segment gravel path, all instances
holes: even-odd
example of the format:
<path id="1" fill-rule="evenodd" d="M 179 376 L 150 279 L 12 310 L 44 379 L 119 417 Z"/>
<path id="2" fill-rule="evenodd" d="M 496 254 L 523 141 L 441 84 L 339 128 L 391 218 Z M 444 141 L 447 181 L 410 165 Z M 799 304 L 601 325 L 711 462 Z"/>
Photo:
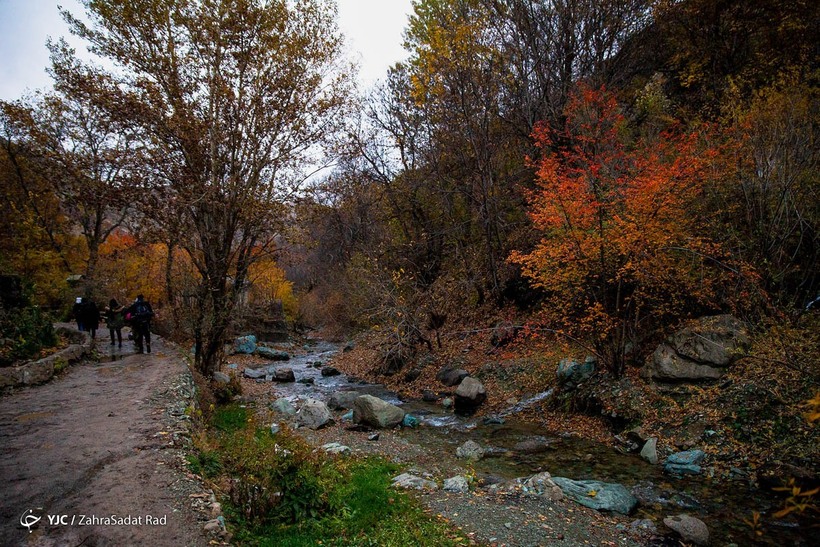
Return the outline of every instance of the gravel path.
<path id="1" fill-rule="evenodd" d="M 203 488 L 186 475 L 181 465 L 183 457 L 180 446 L 188 434 L 183 410 L 193 395 L 193 385 L 188 370 L 176 351 L 156 338 L 151 355 L 135 355 L 130 346 L 111 354 L 106 336 L 97 343 L 104 362 L 88 362 L 73 366 L 45 385 L 17 390 L 0 398 L 0 524 L 0 545 L 73 545 L 96 546 L 155 545 L 159 546 L 208 545 L 197 513 L 192 507 Z M 37 515 L 42 519 L 28 530 L 20 524 L 26 516 L 32 522 Z"/>

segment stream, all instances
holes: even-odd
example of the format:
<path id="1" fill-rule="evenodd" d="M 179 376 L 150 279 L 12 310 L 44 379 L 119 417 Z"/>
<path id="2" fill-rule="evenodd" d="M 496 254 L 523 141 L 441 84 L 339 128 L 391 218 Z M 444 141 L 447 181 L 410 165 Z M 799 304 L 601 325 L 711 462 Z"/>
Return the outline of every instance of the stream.
<path id="1" fill-rule="evenodd" d="M 271 388 L 279 396 L 293 401 L 310 397 L 325 401 L 336 391 L 352 391 L 375 396 L 399 406 L 420 420 L 421 426 L 411 432 L 413 442 L 429 450 L 454 454 L 457 447 L 471 439 L 489 451 L 487 455 L 473 466 L 477 474 L 505 479 L 528 476 L 546 470 L 552 475 L 579 480 L 585 479 L 624 484 L 641 502 L 634 517 L 652 519 L 661 530 L 664 517 L 685 513 L 698 518 L 707 524 L 713 545 L 751 544 L 751 528 L 743 519 L 751 520 L 753 511 L 768 515 L 780 509 L 781 501 L 762 490 L 750 487 L 747 481 L 713 482 L 707 477 L 708 466 L 704 468 L 704 475 L 678 479 L 662 473 L 662 464 L 651 465 L 636 454 L 624 454 L 609 446 L 560 432 L 551 432 L 515 419 L 518 412 L 549 397 L 551 392 L 535 394 L 497 415 L 501 423 L 484 423 L 484 417 L 464 417 L 444 409 L 440 403 L 403 400 L 380 385 L 364 383 L 344 375 L 322 377 L 321 370 L 341 349 L 340 345 L 324 341 L 312 341 L 304 346 L 286 349 L 299 353 L 286 362 L 272 363 L 271 368 L 288 367 L 295 373 L 296 383 L 272 383 Z M 769 523 L 767 532 L 757 545 L 809 545 L 804 530 L 788 522 Z M 524 454 L 511 449 L 524 440 L 550 446 L 544 453 Z"/>

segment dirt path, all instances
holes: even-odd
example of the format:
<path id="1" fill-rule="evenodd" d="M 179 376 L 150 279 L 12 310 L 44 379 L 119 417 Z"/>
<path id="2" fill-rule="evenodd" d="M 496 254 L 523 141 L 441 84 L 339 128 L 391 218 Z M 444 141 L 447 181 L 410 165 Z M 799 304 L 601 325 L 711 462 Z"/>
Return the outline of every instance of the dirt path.
<path id="1" fill-rule="evenodd" d="M 181 471 L 182 456 L 179 446 L 185 436 L 184 408 L 193 392 L 190 377 L 181 357 L 160 339 L 154 341 L 152 355 L 135 355 L 128 341 L 122 350 L 111 350 L 106 337 L 98 342 L 98 350 L 103 356 L 102 362 L 88 362 L 73 366 L 49 383 L 0 396 L 0 545 L 74 546 L 133 545 L 179 546 L 208 544 L 190 497 L 202 489 Z M 43 518 L 28 531 L 20 523 L 29 513 Z M 90 525 L 92 518 L 101 519 Z"/>

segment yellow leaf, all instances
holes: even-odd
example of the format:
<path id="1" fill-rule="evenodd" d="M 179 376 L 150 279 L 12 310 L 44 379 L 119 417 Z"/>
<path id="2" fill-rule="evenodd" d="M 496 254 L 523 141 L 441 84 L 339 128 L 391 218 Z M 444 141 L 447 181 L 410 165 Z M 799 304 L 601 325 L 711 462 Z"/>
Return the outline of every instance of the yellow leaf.
<path id="1" fill-rule="evenodd" d="M 593 490 L 590 490 L 587 494 L 587 496 L 592 497 L 596 497 L 597 495 L 597 491 Z"/>

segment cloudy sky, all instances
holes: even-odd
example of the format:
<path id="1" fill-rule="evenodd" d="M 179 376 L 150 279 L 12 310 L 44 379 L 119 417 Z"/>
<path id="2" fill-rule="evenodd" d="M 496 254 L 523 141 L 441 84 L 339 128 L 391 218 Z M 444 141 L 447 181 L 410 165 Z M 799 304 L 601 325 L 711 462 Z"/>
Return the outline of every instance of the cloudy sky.
<path id="1" fill-rule="evenodd" d="M 45 71 L 48 64 L 48 54 L 45 44 L 47 38 L 68 37 L 69 33 L 57 11 L 57 4 L 76 14 L 82 13 L 82 9 L 76 0 L 0 0 L 0 100 L 18 99 L 27 89 L 32 90 L 49 86 L 50 79 Z M 337 0 L 339 7 L 339 23 L 343 33 L 347 36 L 351 54 L 361 65 L 360 79 L 363 85 L 368 86 L 385 76 L 388 67 L 405 56 L 401 43 L 408 16 L 412 10 L 411 0 Z M 71 42 L 80 51 L 79 42 Z"/>

